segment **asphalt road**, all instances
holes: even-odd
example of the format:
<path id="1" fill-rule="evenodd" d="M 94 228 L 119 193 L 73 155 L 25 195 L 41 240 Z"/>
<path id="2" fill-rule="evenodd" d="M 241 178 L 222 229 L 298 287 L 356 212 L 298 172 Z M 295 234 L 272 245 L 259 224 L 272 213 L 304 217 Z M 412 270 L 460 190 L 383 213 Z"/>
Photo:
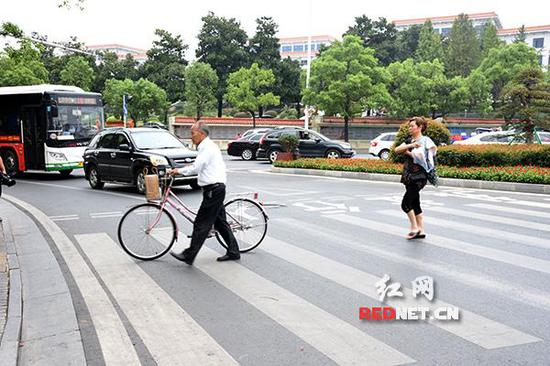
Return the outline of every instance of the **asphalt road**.
<path id="1" fill-rule="evenodd" d="M 167 256 L 152 262 L 137 262 L 126 256 L 117 245 L 116 230 L 119 217 L 127 208 L 145 200 L 130 188 L 108 185 L 101 191 L 92 190 L 78 171 L 66 180 L 57 174 L 28 174 L 20 178 L 17 185 L 5 192 L 40 209 L 65 232 L 84 257 L 118 312 L 134 346 L 134 352 L 143 364 L 161 364 L 172 356 L 185 358 L 189 348 L 212 356 L 212 364 L 273 365 L 389 364 L 450 365 L 550 365 L 550 210 L 550 196 L 453 188 L 426 188 L 422 193 L 427 239 L 406 241 L 407 219 L 399 207 L 404 188 L 401 184 L 275 174 L 269 173 L 267 162 L 247 162 L 227 157 L 229 193 L 257 192 L 269 215 L 268 237 L 257 250 L 243 256 L 240 262 L 216 263 L 214 257 L 223 251 L 214 239 L 209 240 L 192 268 Z M 460 320 L 418 320 L 372 321 L 359 319 L 359 308 L 384 306 L 411 307 L 426 305 L 431 308 L 450 307 L 460 309 Z M 435 291 L 432 302 L 412 295 L 412 281 L 421 276 L 433 277 Z M 379 302 L 376 284 L 385 274 L 392 278 L 386 284 L 400 284 L 403 298 L 386 296 L 385 302 Z M 192 207 L 200 205 L 201 193 L 180 187 L 177 194 Z M 85 347 L 98 347 L 97 334 L 86 334 Z M 176 244 L 176 251 L 187 245 L 187 238 Z M 76 304 L 76 311 L 86 311 L 86 306 Z M 184 231 L 190 226 L 180 222 Z"/>

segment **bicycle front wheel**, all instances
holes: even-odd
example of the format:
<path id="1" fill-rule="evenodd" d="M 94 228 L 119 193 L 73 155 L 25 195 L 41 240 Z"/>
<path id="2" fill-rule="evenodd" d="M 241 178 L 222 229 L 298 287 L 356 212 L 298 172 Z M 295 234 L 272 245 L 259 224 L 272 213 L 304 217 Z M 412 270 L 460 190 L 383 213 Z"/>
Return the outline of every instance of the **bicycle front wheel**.
<path id="1" fill-rule="evenodd" d="M 119 223 L 118 230 L 118 236 L 119 242 L 126 253 L 135 258 L 142 260 L 151 260 L 156 259 L 167 253 L 171 248 L 175 241 L 177 236 L 177 228 L 175 220 L 170 212 L 164 209 L 159 205 L 151 203 L 145 203 L 133 207 L 124 214 Z"/>
<path id="2" fill-rule="evenodd" d="M 252 200 L 244 198 L 236 198 L 226 203 L 225 206 L 227 220 L 236 239 L 239 245 L 240 252 L 243 253 L 250 251 L 257 247 L 263 240 L 267 232 L 267 216 L 261 206 L 256 202 Z M 228 248 L 220 234 L 216 231 L 216 239 L 226 248 Z"/>

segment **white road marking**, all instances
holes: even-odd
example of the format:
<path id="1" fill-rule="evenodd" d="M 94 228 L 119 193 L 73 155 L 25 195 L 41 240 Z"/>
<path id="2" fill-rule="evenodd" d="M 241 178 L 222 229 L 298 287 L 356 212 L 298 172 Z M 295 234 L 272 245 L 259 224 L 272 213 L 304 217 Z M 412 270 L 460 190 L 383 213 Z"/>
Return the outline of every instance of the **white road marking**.
<path id="1" fill-rule="evenodd" d="M 261 249 L 338 284 L 377 300 L 378 296 L 375 285 L 381 278 L 327 258 L 312 252 L 273 238 L 267 237 L 262 244 Z M 487 349 L 492 349 L 542 341 L 540 339 L 469 311 L 461 309 L 459 322 L 428 321 L 433 325 L 445 330 L 466 340 Z M 396 301 L 391 301 L 389 297 L 386 303 L 390 306 L 412 307 L 427 306 L 431 308 L 450 307 L 456 306 L 439 300 L 429 302 L 423 298 L 419 301 L 409 296 Z M 411 290 L 403 286 L 403 291 L 410 295 Z"/>
<path id="2" fill-rule="evenodd" d="M 494 261 L 510 264 L 510 265 L 544 273 L 550 274 L 550 261 L 540 259 L 477 245 L 436 235 L 430 234 L 427 239 L 422 240 L 418 245 L 430 245 L 442 248 L 488 259 Z M 347 215 L 335 215 L 330 217 L 331 219 L 358 226 L 372 230 L 394 235 L 403 231 L 402 227 Z"/>
<path id="3" fill-rule="evenodd" d="M 137 354 L 117 313 L 107 295 L 71 240 L 67 237 L 65 233 L 40 210 L 25 202 L 5 194 L 5 199 L 24 208 L 40 222 L 50 235 L 68 267 L 85 301 L 94 325 L 105 361 L 106 365 L 136 365 L 140 364 Z"/>
<path id="4" fill-rule="evenodd" d="M 433 217 L 431 217 L 427 220 L 430 225 L 438 226 L 450 229 L 461 230 L 468 233 L 500 239 L 504 241 L 508 241 L 530 246 L 546 249 L 550 249 L 550 240 L 544 239 L 538 237 L 514 233 L 509 231 L 468 224 L 461 222 L 458 225 L 456 221 L 445 220 Z M 403 218 L 403 213 L 392 210 L 381 210 L 376 213 L 397 218 Z"/>
<path id="5" fill-rule="evenodd" d="M 492 205 L 490 204 L 476 203 L 478 204 L 469 204 L 465 206 L 472 207 L 481 208 L 485 209 L 499 212 L 503 212 L 527 216 L 531 216 L 543 218 L 550 218 L 550 213 L 541 211 L 531 210 L 522 209 L 513 207 Z"/>
<path id="6" fill-rule="evenodd" d="M 197 365 L 237 365 L 236 361 L 197 323 L 126 254 L 120 249 L 119 245 L 104 233 L 77 235 L 77 239 L 88 256 L 93 265 L 111 292 L 158 365 L 176 365 L 180 364 Z"/>

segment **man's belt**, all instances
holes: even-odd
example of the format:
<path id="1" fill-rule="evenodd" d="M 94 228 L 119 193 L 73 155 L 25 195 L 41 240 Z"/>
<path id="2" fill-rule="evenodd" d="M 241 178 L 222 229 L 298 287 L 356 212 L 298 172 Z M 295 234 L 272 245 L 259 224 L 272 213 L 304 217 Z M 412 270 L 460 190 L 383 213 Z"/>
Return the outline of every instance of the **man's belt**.
<path id="1" fill-rule="evenodd" d="M 207 185 L 201 187 L 203 191 L 209 191 L 219 187 L 224 186 L 224 183 L 216 183 Z"/>

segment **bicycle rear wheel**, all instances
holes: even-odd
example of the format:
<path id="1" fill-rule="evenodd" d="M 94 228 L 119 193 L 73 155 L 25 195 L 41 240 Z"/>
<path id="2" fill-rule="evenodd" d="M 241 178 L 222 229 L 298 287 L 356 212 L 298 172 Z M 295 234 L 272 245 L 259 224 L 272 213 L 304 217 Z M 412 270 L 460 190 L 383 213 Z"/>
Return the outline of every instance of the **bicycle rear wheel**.
<path id="1" fill-rule="evenodd" d="M 119 242 L 126 253 L 135 258 L 142 260 L 151 260 L 156 259 L 167 253 L 171 248 L 175 241 L 177 236 L 177 226 L 172 214 L 157 204 L 149 203 L 145 203 L 133 207 L 126 212 L 119 222 L 118 231 L 118 236 Z"/>
<path id="2" fill-rule="evenodd" d="M 226 203 L 225 205 L 227 220 L 236 238 L 239 245 L 240 252 L 243 253 L 250 251 L 257 247 L 263 240 L 267 231 L 267 216 L 261 206 L 256 202 L 252 200 L 244 198 L 236 198 Z M 215 236 L 222 246 L 227 247 L 224 240 L 217 231 Z"/>

